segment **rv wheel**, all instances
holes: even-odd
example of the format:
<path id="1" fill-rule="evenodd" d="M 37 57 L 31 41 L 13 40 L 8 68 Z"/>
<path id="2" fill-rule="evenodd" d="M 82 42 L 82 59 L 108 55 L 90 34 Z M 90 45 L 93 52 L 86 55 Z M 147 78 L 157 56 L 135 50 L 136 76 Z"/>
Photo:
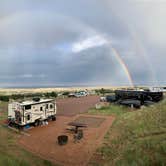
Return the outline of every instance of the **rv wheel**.
<path id="1" fill-rule="evenodd" d="M 52 121 L 55 121 L 56 119 L 56 117 L 54 115 L 52 118 Z"/>
<path id="2" fill-rule="evenodd" d="M 37 126 L 39 126 L 39 120 L 35 120 L 34 124 L 35 128 Z"/>

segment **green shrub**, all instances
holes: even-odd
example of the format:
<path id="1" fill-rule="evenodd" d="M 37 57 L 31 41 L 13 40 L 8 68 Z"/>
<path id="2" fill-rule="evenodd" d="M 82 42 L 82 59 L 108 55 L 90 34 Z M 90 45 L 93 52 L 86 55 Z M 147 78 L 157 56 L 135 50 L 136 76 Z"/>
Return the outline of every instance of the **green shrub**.
<path id="1" fill-rule="evenodd" d="M 3 101 L 8 102 L 9 100 L 9 96 L 0 96 L 0 100 Z"/>
<path id="2" fill-rule="evenodd" d="M 66 91 L 62 93 L 64 94 L 62 95 L 68 96 L 70 92 Z"/>

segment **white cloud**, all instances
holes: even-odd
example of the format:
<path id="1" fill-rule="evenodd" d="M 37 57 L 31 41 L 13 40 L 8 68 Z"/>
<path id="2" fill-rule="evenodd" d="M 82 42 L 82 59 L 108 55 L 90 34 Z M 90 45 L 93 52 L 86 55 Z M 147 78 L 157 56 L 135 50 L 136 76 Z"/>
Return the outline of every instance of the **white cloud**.
<path id="1" fill-rule="evenodd" d="M 104 45 L 108 43 L 108 41 L 104 38 L 102 36 L 96 35 L 97 36 L 90 37 L 78 42 L 75 42 L 72 46 L 72 51 L 76 53 L 90 48 L 97 47 Z"/>
<path id="2" fill-rule="evenodd" d="M 24 78 L 35 78 L 33 77 L 39 78 L 43 78 L 47 76 L 43 74 L 36 75 L 30 74 L 22 74 L 24 75 L 20 75 L 17 77 Z"/>
<path id="3" fill-rule="evenodd" d="M 31 74 L 22 74 L 24 75 L 20 75 L 19 77 L 24 78 L 32 78 L 34 76 Z"/>

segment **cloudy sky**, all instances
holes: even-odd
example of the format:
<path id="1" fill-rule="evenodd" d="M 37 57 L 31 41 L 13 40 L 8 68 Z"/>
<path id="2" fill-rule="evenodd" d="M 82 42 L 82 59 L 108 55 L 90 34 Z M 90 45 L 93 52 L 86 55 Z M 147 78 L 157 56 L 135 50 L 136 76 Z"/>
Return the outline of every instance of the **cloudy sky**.
<path id="1" fill-rule="evenodd" d="M 166 45 L 166 0 L 46 0 L 13 0 L 0 0 L 0 87 L 21 87 L 44 86 L 61 86 L 84 85 L 108 85 L 112 86 L 129 85 L 166 85 Z"/>

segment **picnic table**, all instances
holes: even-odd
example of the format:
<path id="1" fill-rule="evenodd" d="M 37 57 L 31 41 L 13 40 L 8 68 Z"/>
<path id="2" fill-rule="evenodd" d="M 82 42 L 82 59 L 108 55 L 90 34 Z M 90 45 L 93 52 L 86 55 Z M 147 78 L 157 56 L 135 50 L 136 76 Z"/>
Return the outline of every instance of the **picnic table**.
<path id="1" fill-rule="evenodd" d="M 78 133 L 78 129 L 80 128 L 87 127 L 87 124 L 78 122 L 71 122 L 67 124 L 70 126 L 74 126 L 75 127 L 74 132 L 77 133 Z"/>

